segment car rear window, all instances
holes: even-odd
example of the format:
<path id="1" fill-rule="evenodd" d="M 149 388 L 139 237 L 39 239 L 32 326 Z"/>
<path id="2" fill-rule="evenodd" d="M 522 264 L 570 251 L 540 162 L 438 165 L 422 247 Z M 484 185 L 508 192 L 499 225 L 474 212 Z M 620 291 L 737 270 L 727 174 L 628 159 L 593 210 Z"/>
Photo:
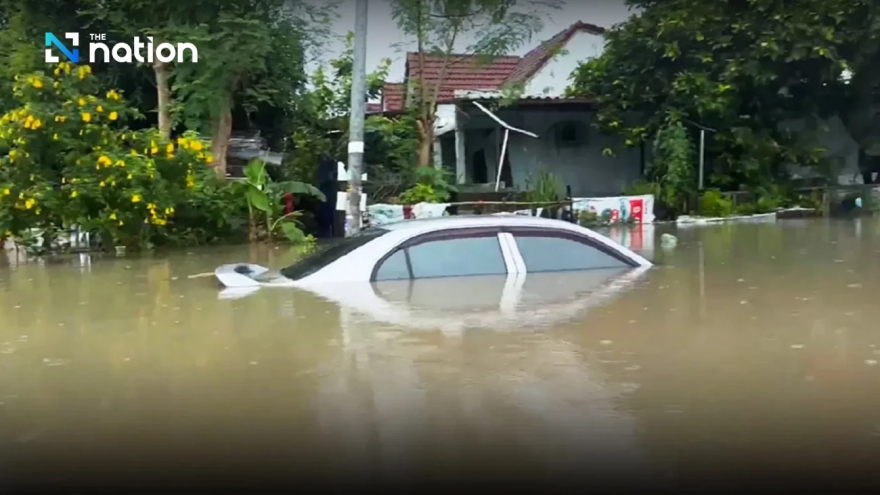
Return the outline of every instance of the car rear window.
<path id="1" fill-rule="evenodd" d="M 329 240 L 325 243 L 320 242 L 316 251 L 300 260 L 292 265 L 280 270 L 281 275 L 292 280 L 298 280 L 314 273 L 347 254 L 390 231 L 375 227 L 363 229 L 360 233 L 345 238 Z"/>

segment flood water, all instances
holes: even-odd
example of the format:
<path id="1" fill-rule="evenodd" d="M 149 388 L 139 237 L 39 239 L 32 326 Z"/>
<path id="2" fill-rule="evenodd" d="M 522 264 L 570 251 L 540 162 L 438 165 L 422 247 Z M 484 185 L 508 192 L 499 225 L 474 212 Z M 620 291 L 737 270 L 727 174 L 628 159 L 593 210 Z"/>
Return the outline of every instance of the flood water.
<path id="1" fill-rule="evenodd" d="M 267 483 L 302 477 L 345 476 L 347 480 L 460 477 L 515 480 L 578 474 L 604 482 L 643 479 L 659 484 L 760 478 L 810 481 L 875 480 L 880 473 L 880 222 L 865 218 L 857 221 L 791 220 L 776 223 L 645 229 L 624 237 L 659 263 L 632 287 L 563 319 L 537 319 L 526 327 L 438 329 L 380 320 L 294 289 L 264 289 L 241 299 L 221 298 L 214 278 L 189 278 L 224 263 L 247 261 L 280 268 L 293 258 L 287 251 L 252 247 L 197 250 L 156 257 L 80 257 L 50 263 L 0 263 L 0 476 L 6 486 L 28 483 L 170 483 L 183 477 L 219 483 L 247 480 Z M 660 248 L 660 232 L 673 232 L 680 241 L 671 253 Z"/>

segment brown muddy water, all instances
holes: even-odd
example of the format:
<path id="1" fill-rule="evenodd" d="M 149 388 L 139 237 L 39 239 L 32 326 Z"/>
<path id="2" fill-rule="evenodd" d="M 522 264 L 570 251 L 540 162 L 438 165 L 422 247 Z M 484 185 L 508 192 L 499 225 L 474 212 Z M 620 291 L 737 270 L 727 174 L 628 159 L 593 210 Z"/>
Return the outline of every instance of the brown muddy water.
<path id="1" fill-rule="evenodd" d="M 242 299 L 221 299 L 213 278 L 187 278 L 225 263 L 245 260 L 279 268 L 292 259 L 290 252 L 257 248 L 198 250 L 152 258 L 79 257 L 56 263 L 0 263 L 0 478 L 8 487 L 21 483 L 169 483 L 184 477 L 219 483 L 242 481 L 279 482 L 299 476 L 345 476 L 347 480 L 392 479 L 396 476 L 516 480 L 577 474 L 605 482 L 636 479 L 639 472 L 654 484 L 772 477 L 812 481 L 870 480 L 880 469 L 880 222 L 863 218 L 855 221 L 801 221 L 642 230 L 638 248 L 657 247 L 650 255 L 660 264 L 626 291 L 560 319 L 549 317 L 515 328 L 468 328 L 465 320 L 460 331 L 409 328 L 404 321 L 384 322 L 295 289 L 264 289 Z M 497 303 L 476 284 L 460 298 L 490 306 Z M 659 234 L 668 231 L 680 237 L 671 253 L 660 249 Z M 554 307 L 545 299 L 539 306 L 520 308 L 523 316 Z"/>

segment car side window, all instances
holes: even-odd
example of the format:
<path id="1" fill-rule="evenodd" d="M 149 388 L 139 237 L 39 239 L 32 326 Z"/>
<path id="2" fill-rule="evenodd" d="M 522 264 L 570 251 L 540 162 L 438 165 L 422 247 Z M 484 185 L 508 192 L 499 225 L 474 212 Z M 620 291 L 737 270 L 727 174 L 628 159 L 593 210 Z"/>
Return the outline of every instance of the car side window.
<path id="1" fill-rule="evenodd" d="M 477 237 L 468 237 L 434 240 L 415 245 L 408 248 L 413 277 L 417 279 L 424 278 L 507 274 L 507 269 L 499 243 L 497 235 L 493 234 L 491 236 Z"/>
<path id="2" fill-rule="evenodd" d="M 543 272 L 566 271 L 615 268 L 629 267 L 627 263 L 620 259 L 604 252 L 598 248 L 586 243 L 563 237 L 518 235 L 513 234 L 528 273 Z"/>
<path id="3" fill-rule="evenodd" d="M 375 280 L 380 281 L 401 280 L 410 278 L 410 273 L 406 258 L 405 250 L 399 250 L 383 261 L 376 272 Z"/>

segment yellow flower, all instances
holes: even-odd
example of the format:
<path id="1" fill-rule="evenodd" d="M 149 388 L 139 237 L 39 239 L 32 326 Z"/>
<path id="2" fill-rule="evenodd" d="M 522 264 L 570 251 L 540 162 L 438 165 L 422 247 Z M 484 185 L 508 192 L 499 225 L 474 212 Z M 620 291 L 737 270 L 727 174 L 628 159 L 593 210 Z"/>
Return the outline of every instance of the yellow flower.
<path id="1" fill-rule="evenodd" d="M 23 192 L 19 194 L 18 199 L 24 199 L 24 194 Z"/>
<path id="2" fill-rule="evenodd" d="M 53 72 L 56 76 L 61 74 L 61 69 L 60 67 L 56 67 Z"/>
<path id="3" fill-rule="evenodd" d="M 55 122 L 62 122 L 66 121 L 66 116 L 64 116 L 58 115 L 60 116 L 55 116 Z"/>
<path id="4" fill-rule="evenodd" d="M 25 204 L 25 208 L 29 210 L 30 209 L 32 209 L 35 205 L 36 201 L 32 198 L 30 198 L 26 200 Z"/>
<path id="5" fill-rule="evenodd" d="M 34 121 L 31 128 L 34 130 L 36 130 L 42 127 L 42 123 L 41 120 L 38 119 Z"/>
<path id="6" fill-rule="evenodd" d="M 78 192 L 74 190 L 74 191 L 71 192 L 70 197 L 72 198 L 76 198 L 78 196 Z"/>
<path id="7" fill-rule="evenodd" d="M 214 162 L 213 156 L 209 155 L 208 155 L 205 160 L 205 162 L 209 164 Z"/>
<path id="8" fill-rule="evenodd" d="M 193 141 L 190 146 L 190 148 L 194 151 L 200 151 L 204 148 L 203 147 L 202 143 L 199 141 Z"/>
<path id="9" fill-rule="evenodd" d="M 118 92 L 112 89 L 108 91 L 106 95 L 108 99 L 114 100 L 119 100 L 120 96 Z"/>
<path id="10" fill-rule="evenodd" d="M 130 172 L 127 176 L 128 181 L 133 179 L 133 176 Z"/>
<path id="11" fill-rule="evenodd" d="M 118 223 L 119 227 L 120 226 L 124 225 L 124 223 L 121 219 Z"/>
<path id="12" fill-rule="evenodd" d="M 100 187 L 105 187 L 106 185 L 104 181 L 101 181 L 99 184 Z"/>
<path id="13" fill-rule="evenodd" d="M 118 119 L 118 114 L 116 111 L 112 111 L 109 115 L 109 120 L 114 121 Z"/>
<path id="14" fill-rule="evenodd" d="M 43 82 L 39 79 L 34 79 L 32 82 L 32 86 L 37 89 L 41 89 L 43 86 Z"/>
<path id="15" fill-rule="evenodd" d="M 53 140 L 59 140 L 59 136 L 56 132 L 54 135 L 53 133 Z"/>
<path id="16" fill-rule="evenodd" d="M 179 147 L 186 148 L 188 145 L 188 140 L 185 138 L 178 138 L 177 142 Z"/>
<path id="17" fill-rule="evenodd" d="M 96 107 L 96 111 L 99 113 L 102 113 L 104 109 L 103 108 L 101 105 L 99 105 Z"/>
<path id="18" fill-rule="evenodd" d="M 141 195 L 137 194 L 133 194 L 135 195 L 132 195 L 131 200 L 132 203 L 137 203 L 141 201 L 142 199 Z"/>
<path id="19" fill-rule="evenodd" d="M 4 188 L 4 195 L 9 196 L 7 195 L 11 195 L 11 190 L 10 188 L 6 188 L 5 190 Z"/>
<path id="20" fill-rule="evenodd" d="M 78 76 L 80 80 L 81 80 L 85 79 L 88 74 L 92 72 L 89 66 L 85 65 L 84 66 L 80 66 L 78 69 Z"/>
<path id="21" fill-rule="evenodd" d="M 151 141 L 151 145 L 150 152 L 152 154 L 156 154 L 159 152 L 159 148 L 157 143 L 155 141 Z"/>
<path id="22" fill-rule="evenodd" d="M 85 112 L 81 114 L 82 121 L 85 122 L 90 122 L 91 120 L 91 115 L 89 112 Z"/>
<path id="23" fill-rule="evenodd" d="M 117 218 L 117 216 L 115 212 L 114 212 L 109 215 L 109 219 L 114 220 L 118 219 Z"/>
<path id="24" fill-rule="evenodd" d="M 130 153 L 132 156 L 136 156 L 139 154 L 135 151 L 137 150 L 131 149 Z"/>
<path id="25" fill-rule="evenodd" d="M 101 155 L 98 159 L 97 163 L 102 166 L 109 166 L 113 163 L 112 159 L 105 155 Z"/>
<path id="26" fill-rule="evenodd" d="M 164 210 L 166 215 L 172 215 L 176 212 L 175 211 L 173 207 L 169 207 Z"/>
<path id="27" fill-rule="evenodd" d="M 80 106 L 84 106 L 88 103 L 87 102 L 84 98 L 79 98 L 78 101 L 78 105 Z"/>
<path id="28" fill-rule="evenodd" d="M 168 143 L 168 145 L 166 147 L 166 153 L 170 155 L 171 154 L 174 152 L 174 147 L 173 143 Z"/>
<path id="29" fill-rule="evenodd" d="M 123 167 L 127 166 L 126 165 L 125 161 L 121 160 L 119 160 L 116 162 L 116 166 Z"/>

